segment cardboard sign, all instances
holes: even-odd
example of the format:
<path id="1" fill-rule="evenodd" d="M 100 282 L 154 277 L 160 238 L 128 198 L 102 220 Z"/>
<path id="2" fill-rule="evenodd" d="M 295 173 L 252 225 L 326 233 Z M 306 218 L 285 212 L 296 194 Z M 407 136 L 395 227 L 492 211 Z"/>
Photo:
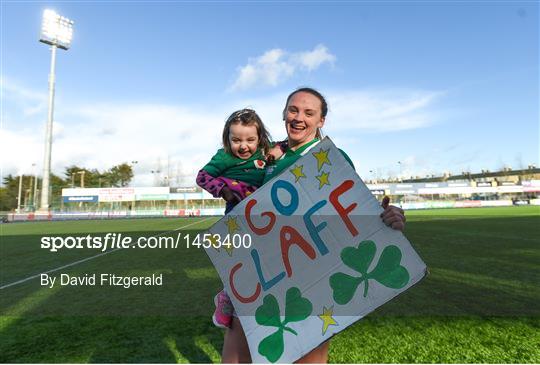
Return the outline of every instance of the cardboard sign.
<path id="1" fill-rule="evenodd" d="M 216 268 L 237 312 L 247 338 L 253 362 L 292 363 L 325 341 L 416 283 L 425 276 L 426 267 L 403 234 L 386 226 L 380 217 L 382 208 L 341 153 L 328 137 L 303 154 L 300 159 L 239 204 L 209 230 L 208 242 L 213 244 L 206 251 Z"/>

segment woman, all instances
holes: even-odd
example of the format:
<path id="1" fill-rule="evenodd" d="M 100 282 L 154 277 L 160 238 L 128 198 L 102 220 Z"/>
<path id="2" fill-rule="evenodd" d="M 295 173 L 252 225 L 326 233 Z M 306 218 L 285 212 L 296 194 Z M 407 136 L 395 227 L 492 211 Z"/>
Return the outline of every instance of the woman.
<path id="1" fill-rule="evenodd" d="M 288 138 L 288 147 L 284 155 L 272 166 L 268 168 L 264 179 L 265 183 L 290 166 L 321 139 L 320 129 L 324 126 L 328 108 L 325 98 L 317 91 L 311 88 L 301 88 L 294 91 L 288 96 L 283 114 L 283 118 Z M 222 358 L 222 363 L 243 363 L 252 362 L 247 342 L 242 327 L 238 318 L 233 318 L 231 328 L 226 330 Z M 386 225 L 398 230 L 404 230 L 405 218 L 403 210 L 389 205 L 389 200 L 386 196 L 382 204 L 384 212 L 380 215 Z M 297 363 L 326 363 L 328 359 L 328 340 L 297 361 Z M 343 152 L 344 157 L 353 165 L 349 157 Z"/>

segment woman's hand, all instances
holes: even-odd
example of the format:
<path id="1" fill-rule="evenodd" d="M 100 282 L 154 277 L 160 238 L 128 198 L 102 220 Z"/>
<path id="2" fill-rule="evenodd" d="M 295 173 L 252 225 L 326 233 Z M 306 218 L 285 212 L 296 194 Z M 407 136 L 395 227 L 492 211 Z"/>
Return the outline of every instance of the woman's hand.
<path id="1" fill-rule="evenodd" d="M 225 200 L 230 203 L 234 203 L 232 204 L 239 202 L 239 200 L 235 194 L 234 195 L 231 189 L 230 189 L 226 186 L 224 186 L 221 191 L 221 193 L 220 193 L 224 200 Z"/>
<path id="2" fill-rule="evenodd" d="M 393 206 L 389 206 L 390 199 L 387 195 L 383 199 L 381 206 L 385 210 L 380 216 L 385 224 L 393 229 L 403 231 L 405 227 L 406 218 L 403 209 Z"/>

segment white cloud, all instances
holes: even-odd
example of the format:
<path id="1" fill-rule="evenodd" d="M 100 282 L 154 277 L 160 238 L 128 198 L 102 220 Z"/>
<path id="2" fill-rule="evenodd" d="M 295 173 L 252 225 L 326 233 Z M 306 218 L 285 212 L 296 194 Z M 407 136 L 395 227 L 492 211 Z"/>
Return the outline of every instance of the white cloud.
<path id="1" fill-rule="evenodd" d="M 249 59 L 247 65 L 238 68 L 238 76 L 230 88 L 231 91 L 248 89 L 255 86 L 276 86 L 293 76 L 297 70 L 304 70 L 311 71 L 315 70 L 325 63 L 333 64 L 336 60 L 336 56 L 332 55 L 324 45 L 318 45 L 311 51 L 306 51 L 295 53 L 289 53 L 284 50 L 278 48 L 267 51 L 261 56 Z"/>
<path id="2" fill-rule="evenodd" d="M 3 128 L 0 132 L 0 165 L 2 169 L 2 177 L 11 174 L 17 175 L 20 174 L 29 174 L 33 173 L 31 164 L 35 164 L 41 168 L 43 160 L 43 141 L 36 138 L 35 134 L 32 130 L 24 129 L 15 131 L 11 130 L 7 130 Z M 44 132 L 42 137 L 44 138 Z"/>
<path id="3" fill-rule="evenodd" d="M 195 174 L 210 158 L 220 146 L 220 139 L 225 118 L 233 111 L 245 107 L 252 107 L 257 111 L 276 140 L 286 138 L 281 113 L 288 93 L 280 92 L 263 98 L 243 99 L 215 105 L 179 105 L 99 102 L 63 103 L 61 108 L 57 108 L 52 155 L 52 168 L 54 173 L 62 174 L 65 167 L 73 164 L 103 170 L 123 162 L 137 161 L 133 185 L 146 186 L 153 185 L 156 177 L 150 172 L 159 168 L 164 176 L 169 155 L 171 175 L 180 175 L 180 179 L 172 179 L 173 184 L 194 184 Z M 434 111 L 434 103 L 441 92 L 400 90 L 378 91 L 353 90 L 349 91 L 330 91 L 326 93 L 330 107 L 325 132 L 341 145 L 354 159 L 361 134 L 394 131 L 427 127 L 437 122 L 437 115 Z M 42 116 L 37 116 L 35 124 L 43 127 L 32 127 L 29 122 L 6 124 L 0 134 L 0 163 L 4 174 L 28 171 L 35 162 L 41 171 L 43 159 L 44 123 Z M 267 59 L 280 59 L 279 54 L 272 54 Z M 7 115 L 7 119 L 15 119 Z"/>
<path id="4" fill-rule="evenodd" d="M 330 108 L 330 115 L 327 121 L 325 130 L 329 133 L 342 131 L 361 130 L 368 132 L 396 132 L 402 130 L 421 128 L 434 124 L 438 119 L 437 113 L 434 111 L 433 104 L 444 93 L 429 91 L 401 90 L 389 90 L 385 91 L 355 91 L 339 92 L 327 95 Z"/>
<path id="5" fill-rule="evenodd" d="M 336 60 L 336 56 L 328 52 L 328 48 L 321 44 L 315 47 L 312 51 L 302 52 L 292 56 L 300 66 L 301 66 L 309 71 L 315 70 L 323 64 L 326 63 L 333 65 Z"/>
<path id="6" fill-rule="evenodd" d="M 136 183 L 152 184 L 154 177 L 150 171 L 158 169 L 158 159 L 161 159 L 162 176 L 165 175 L 167 156 L 171 157 L 170 169 L 176 174 L 178 162 L 182 163 L 181 175 L 195 173 L 219 146 L 219 139 L 225 112 L 201 113 L 199 109 L 162 105 L 114 104 L 97 104 L 76 106 L 58 113 L 58 117 L 71 123 L 55 123 L 52 154 L 52 171 L 57 174 L 62 174 L 65 167 L 74 164 L 102 170 L 123 162 L 140 161 L 134 166 L 137 175 Z M 17 173 L 36 163 L 42 167 L 44 130 L 20 129 L 15 126 L 1 130 L 0 163 L 4 174 Z"/>
<path id="7" fill-rule="evenodd" d="M 46 92 L 39 92 L 31 90 L 7 78 L 2 77 L 1 83 L 3 103 L 10 102 L 17 106 L 22 112 L 23 116 L 32 116 L 46 112 L 47 106 L 48 96 Z"/>

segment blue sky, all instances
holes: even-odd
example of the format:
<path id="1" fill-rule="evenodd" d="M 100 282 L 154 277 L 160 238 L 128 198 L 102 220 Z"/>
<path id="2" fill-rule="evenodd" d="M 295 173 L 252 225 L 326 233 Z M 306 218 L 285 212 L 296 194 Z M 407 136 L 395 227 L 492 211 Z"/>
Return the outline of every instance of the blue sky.
<path id="1" fill-rule="evenodd" d="M 42 166 L 44 127 L 47 116 L 47 81 L 51 59 L 47 46 L 38 42 L 43 9 L 50 8 L 75 21 L 72 49 L 58 52 L 52 168 L 58 174 L 70 163 L 102 170 L 120 162 L 136 160 L 134 185 L 151 185 L 154 180 L 151 173 L 160 163 L 163 171 L 167 159 L 177 184 L 190 185 L 197 170 L 206 163 L 218 147 L 223 122 L 233 110 L 248 106 L 257 109 L 276 140 L 286 137 L 280 114 L 287 94 L 298 86 L 313 86 L 327 96 L 330 108 L 324 132 L 351 156 L 362 178 L 435 174 L 499 169 L 506 165 L 515 169 L 539 162 L 539 2 L 224 2 L 1 2 L 2 143 L 0 149 L 3 174 L 32 171 L 31 164 Z"/>

